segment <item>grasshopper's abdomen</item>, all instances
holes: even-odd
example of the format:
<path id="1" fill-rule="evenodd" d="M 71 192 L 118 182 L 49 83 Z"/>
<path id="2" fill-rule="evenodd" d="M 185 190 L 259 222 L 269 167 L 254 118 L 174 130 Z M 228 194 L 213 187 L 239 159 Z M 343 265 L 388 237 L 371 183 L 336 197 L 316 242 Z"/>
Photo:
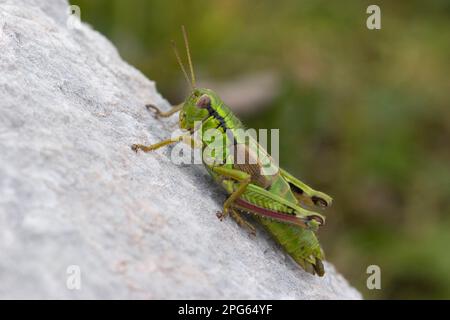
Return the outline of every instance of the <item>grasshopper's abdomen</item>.
<path id="1" fill-rule="evenodd" d="M 319 276 L 323 276 L 324 272 L 323 262 L 324 256 L 317 238 L 313 232 L 302 228 L 283 223 L 268 220 L 260 217 L 255 217 L 269 232 L 272 236 L 299 265 L 308 272 L 314 274 L 318 274 Z"/>

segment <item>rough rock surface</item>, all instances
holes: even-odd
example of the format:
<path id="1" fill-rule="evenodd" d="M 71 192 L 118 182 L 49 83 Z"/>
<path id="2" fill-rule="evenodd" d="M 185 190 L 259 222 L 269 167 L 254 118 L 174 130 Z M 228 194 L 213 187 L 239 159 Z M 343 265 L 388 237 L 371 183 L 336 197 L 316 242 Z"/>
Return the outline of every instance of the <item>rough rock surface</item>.
<path id="1" fill-rule="evenodd" d="M 68 2 L 61 0 L 0 0 L 0 179 L 0 298 L 221 298 L 356 299 L 362 297 L 327 262 L 325 278 L 318 278 L 305 273 L 290 260 L 263 231 L 253 240 L 230 219 L 220 223 L 215 215 L 225 196 L 211 181 L 202 166 L 176 165 L 169 160 L 169 148 L 151 154 L 136 154 L 130 150 L 130 145 L 137 142 L 148 143 L 167 137 L 176 126 L 176 118 L 158 121 L 144 109 L 144 104 L 153 103 L 168 109 L 168 103 L 157 93 L 154 83 L 123 61 L 109 41 L 83 23 L 78 30 L 66 27 Z M 67 274 L 70 265 L 80 267 L 81 290 L 70 290 L 74 274 Z"/>

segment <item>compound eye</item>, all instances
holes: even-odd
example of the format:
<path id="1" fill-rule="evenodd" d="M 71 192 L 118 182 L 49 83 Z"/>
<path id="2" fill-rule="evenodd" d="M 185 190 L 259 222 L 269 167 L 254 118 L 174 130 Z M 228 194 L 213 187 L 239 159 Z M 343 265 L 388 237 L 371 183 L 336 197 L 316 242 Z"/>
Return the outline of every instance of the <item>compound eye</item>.
<path id="1" fill-rule="evenodd" d="M 198 100 L 196 104 L 197 107 L 202 108 L 207 108 L 211 106 L 211 100 L 209 96 L 205 94 L 198 99 Z"/>

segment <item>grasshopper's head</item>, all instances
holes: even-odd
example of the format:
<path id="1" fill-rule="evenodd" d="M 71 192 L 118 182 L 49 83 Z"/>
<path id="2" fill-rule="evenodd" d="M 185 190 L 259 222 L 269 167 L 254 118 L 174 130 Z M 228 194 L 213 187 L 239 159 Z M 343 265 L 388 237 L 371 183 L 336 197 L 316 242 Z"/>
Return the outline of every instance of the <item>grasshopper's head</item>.
<path id="1" fill-rule="evenodd" d="M 175 54 L 180 67 L 188 83 L 192 90 L 190 94 L 183 104 L 183 108 L 180 110 L 179 121 L 180 128 L 188 130 L 192 132 L 195 128 L 196 123 L 205 120 L 208 116 L 208 115 L 213 113 L 215 106 L 221 105 L 222 103 L 218 95 L 210 89 L 201 88 L 197 88 L 196 85 L 195 75 L 190 52 L 187 34 L 183 25 L 182 27 L 182 32 L 183 34 L 190 73 L 190 78 L 182 61 L 174 42 L 172 43 Z"/>
<path id="2" fill-rule="evenodd" d="M 196 123 L 202 121 L 207 118 L 210 113 L 214 111 L 214 106 L 222 104 L 218 95 L 213 91 L 209 89 L 199 88 L 195 88 L 191 93 L 185 101 L 179 115 L 179 122 L 180 128 L 185 129 L 191 131 L 194 129 Z"/>

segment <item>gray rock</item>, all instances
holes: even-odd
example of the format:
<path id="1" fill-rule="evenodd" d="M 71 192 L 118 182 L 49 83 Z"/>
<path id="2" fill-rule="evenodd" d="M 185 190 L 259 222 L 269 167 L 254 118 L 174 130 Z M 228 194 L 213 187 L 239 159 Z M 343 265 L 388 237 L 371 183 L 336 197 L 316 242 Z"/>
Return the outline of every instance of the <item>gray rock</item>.
<path id="1" fill-rule="evenodd" d="M 190 165 L 176 166 L 168 157 L 170 149 L 162 149 L 150 154 L 136 154 L 129 149 L 132 142 L 150 143 L 169 136 L 176 127 L 177 119 L 157 120 L 143 108 L 146 103 L 153 103 L 166 110 L 170 106 L 156 91 L 155 84 L 122 60 L 109 41 L 84 23 L 77 29 L 67 27 L 67 1 L 0 0 L 0 149 L 0 298 L 193 298 L 358 299 L 362 297 L 327 262 L 325 278 L 315 277 L 304 272 L 280 250 L 264 231 L 259 230 L 257 239 L 252 239 L 230 219 L 220 223 L 215 215 L 225 198 L 221 190 L 215 186 L 202 167 Z M 76 274 L 70 273 L 72 264 L 80 268 L 81 290 L 72 290 Z"/>

